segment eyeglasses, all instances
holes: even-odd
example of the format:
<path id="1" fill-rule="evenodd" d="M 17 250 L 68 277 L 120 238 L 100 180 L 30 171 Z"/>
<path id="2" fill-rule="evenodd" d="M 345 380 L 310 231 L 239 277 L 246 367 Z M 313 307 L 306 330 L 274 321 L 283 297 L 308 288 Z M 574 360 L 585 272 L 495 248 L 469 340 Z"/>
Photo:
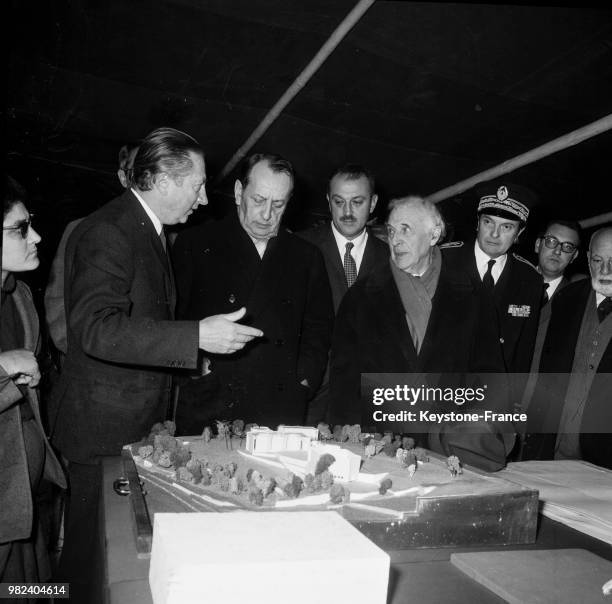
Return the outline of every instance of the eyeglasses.
<path id="1" fill-rule="evenodd" d="M 33 215 L 30 214 L 29 218 L 21 221 L 15 225 L 10 227 L 3 227 L 2 230 L 5 231 L 5 230 L 18 231 L 23 239 L 27 238 L 32 222 Z"/>
<path id="2" fill-rule="evenodd" d="M 569 253 L 573 253 L 577 249 L 576 245 L 570 242 L 560 242 L 556 237 L 548 235 L 542 238 L 546 247 L 550 249 L 556 249 L 560 244 L 562 252 Z"/>

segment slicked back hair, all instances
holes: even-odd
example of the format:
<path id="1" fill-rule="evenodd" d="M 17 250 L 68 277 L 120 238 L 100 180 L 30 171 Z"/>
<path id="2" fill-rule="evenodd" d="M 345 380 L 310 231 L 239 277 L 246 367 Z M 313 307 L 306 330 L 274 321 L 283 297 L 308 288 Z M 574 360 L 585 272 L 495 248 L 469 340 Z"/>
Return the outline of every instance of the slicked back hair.
<path id="1" fill-rule="evenodd" d="M 242 185 L 243 189 L 247 187 L 252 169 L 260 162 L 266 162 L 272 172 L 277 173 L 286 173 L 291 179 L 292 185 L 292 189 L 295 182 L 295 175 L 293 167 L 291 163 L 280 155 L 269 153 L 255 153 L 244 159 L 240 167 L 238 178 Z"/>
<path id="2" fill-rule="evenodd" d="M 409 195 L 404 197 L 392 199 L 389 203 L 387 209 L 387 218 L 394 209 L 409 205 L 415 205 L 423 209 L 431 219 L 433 227 L 440 227 L 440 234 L 438 242 L 441 242 L 444 238 L 446 234 L 446 224 L 436 204 L 417 195 Z"/>
<path id="3" fill-rule="evenodd" d="M 375 178 L 372 172 L 367 168 L 359 164 L 351 163 L 347 163 L 335 170 L 331 175 L 328 181 L 328 194 L 330 191 L 331 182 L 336 176 L 340 176 L 347 180 L 357 180 L 364 177 L 368 180 L 370 188 L 370 194 L 375 195 Z"/>
<path id="4" fill-rule="evenodd" d="M 164 172 L 174 179 L 188 174 L 193 168 L 193 162 L 189 155 L 190 152 L 203 156 L 203 150 L 197 141 L 189 135 L 181 131 L 170 128 L 159 128 L 148 134 L 141 142 L 134 161 L 133 172 L 133 182 L 137 188 L 143 191 L 152 190 L 156 175 Z"/>

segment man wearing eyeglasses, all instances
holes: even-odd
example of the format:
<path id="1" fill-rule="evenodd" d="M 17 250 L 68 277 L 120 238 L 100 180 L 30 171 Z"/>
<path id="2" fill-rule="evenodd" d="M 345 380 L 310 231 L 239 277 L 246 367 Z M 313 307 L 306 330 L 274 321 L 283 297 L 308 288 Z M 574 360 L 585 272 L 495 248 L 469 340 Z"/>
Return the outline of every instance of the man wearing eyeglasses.
<path id="1" fill-rule="evenodd" d="M 536 240 L 535 249 L 538 259 L 538 270 L 542 275 L 545 284 L 544 303 L 548 303 L 559 290 L 570 283 L 570 279 L 565 276 L 565 272 L 569 265 L 577 259 L 580 240 L 580 227 L 577 222 L 558 219 L 550 220 L 541 235 Z"/>
<path id="2" fill-rule="evenodd" d="M 597 231 L 592 235 L 587 255 L 591 279 L 571 283 L 557 293 L 551 304 L 551 316 L 539 366 L 539 375 L 533 399 L 527 410 L 529 420 L 523 450 L 523 459 L 581 459 L 612 469 L 612 407 L 610 400 L 612 389 L 612 226 Z"/>

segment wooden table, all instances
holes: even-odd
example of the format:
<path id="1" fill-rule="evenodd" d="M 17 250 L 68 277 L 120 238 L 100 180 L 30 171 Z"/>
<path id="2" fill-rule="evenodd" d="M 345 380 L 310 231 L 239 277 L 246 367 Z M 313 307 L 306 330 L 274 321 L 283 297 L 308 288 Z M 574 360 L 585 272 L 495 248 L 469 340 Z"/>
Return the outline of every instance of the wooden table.
<path id="1" fill-rule="evenodd" d="M 490 548 L 416 548 L 399 551 L 390 551 L 391 565 L 388 604 L 405 604 L 414 600 L 420 604 L 459 603 L 473 602 L 479 604 L 500 603 L 501 599 L 454 567 L 450 562 L 450 556 L 453 552 L 499 550 L 499 546 Z M 148 581 L 149 559 L 139 558 L 135 546 L 129 498 L 118 496 L 113 489 L 113 481 L 122 475 L 121 457 L 111 457 L 104 460 L 103 520 L 106 534 L 106 567 L 105 586 L 107 601 L 111 604 L 152 604 Z M 585 549 L 612 561 L 612 546 L 587 536 L 548 519 L 540 517 L 536 544 L 529 546 L 508 546 L 507 549 L 548 549 L 573 547 Z"/>

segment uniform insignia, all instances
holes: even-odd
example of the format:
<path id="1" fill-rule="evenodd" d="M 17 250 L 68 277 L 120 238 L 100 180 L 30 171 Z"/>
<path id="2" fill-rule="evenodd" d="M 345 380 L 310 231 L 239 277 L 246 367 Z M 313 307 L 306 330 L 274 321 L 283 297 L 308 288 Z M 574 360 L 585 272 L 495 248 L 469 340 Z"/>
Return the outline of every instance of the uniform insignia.
<path id="1" fill-rule="evenodd" d="M 530 316 L 531 309 L 531 305 L 520 305 L 510 304 L 508 307 L 508 313 L 514 317 L 521 317 L 525 318 Z"/>
<path id="2" fill-rule="evenodd" d="M 464 245 L 464 241 L 451 241 L 453 242 L 449 242 L 439 245 L 440 249 L 460 248 Z"/>
<path id="3" fill-rule="evenodd" d="M 498 200 L 503 201 L 507 199 L 509 194 L 506 186 L 503 185 L 498 188 L 497 193 L 497 198 Z"/>
<path id="4" fill-rule="evenodd" d="M 231 293 L 228 299 L 228 300 L 231 304 L 235 303 L 236 299 L 235 295 Z"/>
<path id="5" fill-rule="evenodd" d="M 512 253 L 513 257 L 517 260 L 527 265 L 537 272 L 538 272 L 536 266 L 521 256 L 515 253 Z"/>

